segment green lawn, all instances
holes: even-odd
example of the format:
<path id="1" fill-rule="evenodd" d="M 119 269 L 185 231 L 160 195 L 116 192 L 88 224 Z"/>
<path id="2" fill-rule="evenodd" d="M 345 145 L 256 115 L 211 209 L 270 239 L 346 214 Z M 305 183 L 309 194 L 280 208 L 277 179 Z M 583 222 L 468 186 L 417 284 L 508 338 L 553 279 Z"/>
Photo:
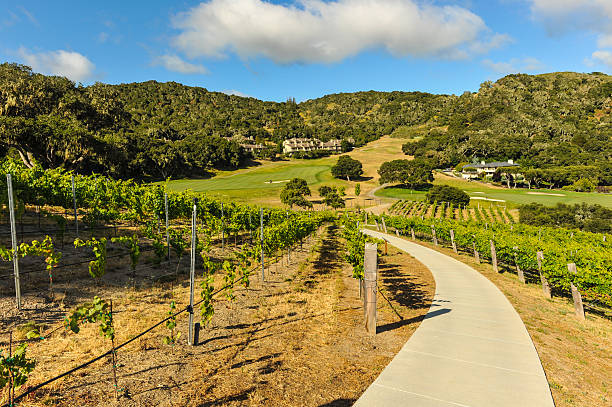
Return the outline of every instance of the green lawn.
<path id="1" fill-rule="evenodd" d="M 434 184 L 440 184 L 451 185 L 462 189 L 469 194 L 472 199 L 471 204 L 476 205 L 480 202 L 481 205 L 487 206 L 491 204 L 500 205 L 506 204 L 511 207 L 534 202 L 550 206 L 554 206 L 558 203 L 572 204 L 581 203 L 598 204 L 603 206 L 612 208 L 612 195 L 596 193 L 583 193 L 577 192 L 545 189 L 541 190 L 513 189 L 506 189 L 492 188 L 477 182 L 468 182 L 457 179 L 445 178 L 443 179 L 437 178 Z M 405 189 L 389 187 L 378 191 L 377 196 L 411 200 L 424 199 L 425 193 L 420 191 L 413 191 Z M 501 201 L 492 201 L 476 198 L 484 198 L 497 200 Z"/>
<path id="2" fill-rule="evenodd" d="M 306 180 L 312 189 L 323 183 L 335 183 L 331 175 L 330 169 L 336 159 L 324 158 L 313 160 L 294 160 L 286 162 L 279 162 L 236 172 L 225 175 L 221 175 L 208 179 L 193 179 L 170 181 L 168 186 L 170 190 L 180 191 L 190 189 L 197 192 L 206 192 L 212 196 L 246 202 L 270 199 L 278 199 L 280 191 L 288 180 L 298 177 Z"/>

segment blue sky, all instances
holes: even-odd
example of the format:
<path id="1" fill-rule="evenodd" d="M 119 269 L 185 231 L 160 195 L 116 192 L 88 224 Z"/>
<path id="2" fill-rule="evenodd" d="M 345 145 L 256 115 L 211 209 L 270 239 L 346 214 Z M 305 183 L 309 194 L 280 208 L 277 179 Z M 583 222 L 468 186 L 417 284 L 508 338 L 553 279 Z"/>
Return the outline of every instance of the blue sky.
<path id="1" fill-rule="evenodd" d="M 172 1 L 152 0 L 144 2 L 126 0 L 98 2 L 68 1 L 6 1 L 0 19 L 0 60 L 30 65 L 38 72 L 63 75 L 86 85 L 98 81 L 109 83 L 139 82 L 148 80 L 173 81 L 214 90 L 279 101 L 292 97 L 300 101 L 332 93 L 366 90 L 394 90 L 460 94 L 465 90 L 476 91 L 480 83 L 517 72 L 536 73 L 559 71 L 612 72 L 612 0 L 312 0 L 290 1 L 242 0 Z"/>

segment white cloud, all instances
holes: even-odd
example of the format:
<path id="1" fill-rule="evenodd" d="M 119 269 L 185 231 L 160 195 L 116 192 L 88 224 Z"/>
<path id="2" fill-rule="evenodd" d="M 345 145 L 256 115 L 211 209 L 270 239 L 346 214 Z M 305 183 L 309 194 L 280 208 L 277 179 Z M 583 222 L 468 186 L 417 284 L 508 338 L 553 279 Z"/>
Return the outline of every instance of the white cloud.
<path id="1" fill-rule="evenodd" d="M 534 17 L 538 20 L 542 21 L 549 32 L 553 34 L 560 34 L 567 31 L 576 29 L 592 31 L 600 35 L 599 40 L 600 44 L 612 44 L 612 4 L 612 0 L 530 0 L 532 4 L 531 9 Z"/>
<path id="2" fill-rule="evenodd" d="M 415 0 L 298 0 L 296 5 L 273 4 L 262 0 L 209 0 L 175 17 L 173 25 L 182 32 L 172 40 L 175 46 L 189 56 L 225 57 L 232 52 L 243 58 L 264 56 L 278 63 L 310 63 L 314 62 L 333 63 L 368 49 L 383 48 L 392 54 L 398 56 L 461 58 L 496 47 L 505 41 L 505 37 L 492 35 L 481 18 L 467 9 L 457 6 L 437 6 L 424 1 L 421 5 Z"/>
<path id="3" fill-rule="evenodd" d="M 243 97 L 252 97 L 242 92 L 237 90 L 232 89 L 230 90 L 223 90 L 222 93 L 224 93 L 228 95 L 231 95 Z"/>
<path id="4" fill-rule="evenodd" d="M 37 53 L 31 52 L 27 49 L 22 47 L 17 51 L 25 64 L 31 66 L 33 70 L 41 73 L 64 76 L 74 81 L 83 81 L 89 79 L 93 76 L 95 65 L 87 58 L 81 54 L 76 52 L 61 50 Z"/>
<path id="5" fill-rule="evenodd" d="M 482 61 L 483 65 L 496 73 L 504 75 L 514 73 L 539 71 L 543 69 L 544 65 L 538 60 L 535 58 L 529 57 L 527 58 L 514 58 L 506 62 L 495 62 L 488 59 Z"/>
<path id="6" fill-rule="evenodd" d="M 608 51 L 597 51 L 592 54 L 592 56 L 593 60 L 599 63 L 600 63 L 604 64 L 608 66 L 608 68 L 612 69 L 612 52 Z"/>
<path id="7" fill-rule="evenodd" d="M 160 65 L 171 71 L 186 74 L 207 74 L 208 70 L 203 66 L 189 63 L 183 60 L 179 57 L 175 55 L 163 55 L 158 57 L 153 60 L 153 65 Z"/>

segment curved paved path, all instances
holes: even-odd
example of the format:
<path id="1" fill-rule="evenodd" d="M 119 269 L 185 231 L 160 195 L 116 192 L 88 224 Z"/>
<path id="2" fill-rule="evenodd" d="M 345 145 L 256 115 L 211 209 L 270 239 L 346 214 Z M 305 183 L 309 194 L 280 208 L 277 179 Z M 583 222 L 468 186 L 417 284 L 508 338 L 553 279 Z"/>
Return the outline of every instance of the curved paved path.
<path id="1" fill-rule="evenodd" d="M 437 407 L 463 406 L 476 407 L 503 407 L 507 406 L 544 407 L 555 406 L 536 350 L 522 321 L 510 303 L 494 284 L 474 269 L 452 258 L 422 246 L 394 236 L 368 230 L 367 234 L 380 238 L 384 238 L 391 244 L 415 257 L 431 271 L 436 282 L 436 291 L 430 310 L 416 331 L 390 363 L 356 403 L 355 406 L 386 406 Z"/>

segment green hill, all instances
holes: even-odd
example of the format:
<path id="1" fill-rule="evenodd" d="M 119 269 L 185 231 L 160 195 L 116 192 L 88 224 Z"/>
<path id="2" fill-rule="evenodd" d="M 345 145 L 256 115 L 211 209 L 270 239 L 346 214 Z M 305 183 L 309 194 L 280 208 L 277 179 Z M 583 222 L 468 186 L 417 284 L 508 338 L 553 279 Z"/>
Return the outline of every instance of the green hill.
<path id="1" fill-rule="evenodd" d="M 352 139 L 357 147 L 388 133 L 415 138 L 406 148 L 406 153 L 428 157 L 441 167 L 475 159 L 514 159 L 527 166 L 542 167 L 550 165 L 593 165 L 603 168 L 611 159 L 612 77 L 602 74 L 556 73 L 536 76 L 510 75 L 495 83 L 485 82 L 478 93 L 465 92 L 462 96 L 429 94 L 418 92 L 361 92 L 329 95 L 297 104 L 292 100 L 280 103 L 228 95 L 172 82 L 160 83 L 154 81 L 117 85 L 96 84 L 88 87 L 77 85 L 64 78 L 34 74 L 28 67 L 6 63 L 0 65 L 0 154 L 19 154 L 28 165 L 38 160 L 45 168 L 62 166 L 84 172 L 96 171 L 116 176 L 149 179 L 203 175 L 210 168 L 233 169 L 247 162 L 248 156 L 237 143 L 226 138 L 239 135 L 279 145 L 284 139 L 292 137 L 340 138 Z"/>

